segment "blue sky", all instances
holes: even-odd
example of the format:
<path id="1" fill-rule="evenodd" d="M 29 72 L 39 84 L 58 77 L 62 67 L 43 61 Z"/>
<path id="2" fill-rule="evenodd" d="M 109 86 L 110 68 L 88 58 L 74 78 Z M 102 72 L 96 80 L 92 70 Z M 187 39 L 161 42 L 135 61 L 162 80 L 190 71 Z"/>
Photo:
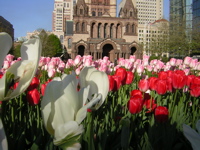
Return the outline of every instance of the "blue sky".
<path id="1" fill-rule="evenodd" d="M 52 30 L 52 15 L 54 0 L 0 0 L 0 16 L 2 16 L 12 24 L 13 24 L 15 37 L 27 36 L 26 35 L 27 32 L 32 32 L 38 28 L 42 28 L 46 30 Z M 168 20 L 169 18 L 168 13 L 169 15 L 169 0 L 164 0 L 164 18 Z M 122 0 L 116 0 L 119 2 Z"/>

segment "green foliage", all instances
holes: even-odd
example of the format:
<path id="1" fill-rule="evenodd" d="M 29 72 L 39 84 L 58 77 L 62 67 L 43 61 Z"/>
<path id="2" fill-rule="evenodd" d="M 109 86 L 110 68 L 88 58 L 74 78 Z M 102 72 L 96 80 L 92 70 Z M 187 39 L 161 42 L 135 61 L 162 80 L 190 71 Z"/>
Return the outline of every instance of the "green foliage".
<path id="1" fill-rule="evenodd" d="M 22 43 L 18 43 L 15 47 L 13 53 L 13 55 L 17 58 L 21 56 L 20 51 Z"/>
<path id="2" fill-rule="evenodd" d="M 56 55 L 57 53 L 61 53 L 62 51 L 62 46 L 59 39 L 56 35 L 52 34 L 48 35 L 44 30 L 42 30 L 39 35 L 40 38 L 42 43 L 42 56 L 48 57 L 52 57 Z"/>

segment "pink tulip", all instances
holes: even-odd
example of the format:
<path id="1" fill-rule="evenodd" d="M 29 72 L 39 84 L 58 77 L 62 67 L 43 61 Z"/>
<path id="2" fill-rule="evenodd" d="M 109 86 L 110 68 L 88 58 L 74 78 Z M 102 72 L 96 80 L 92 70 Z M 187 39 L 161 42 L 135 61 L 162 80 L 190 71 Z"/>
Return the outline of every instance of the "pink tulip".
<path id="1" fill-rule="evenodd" d="M 178 61 L 174 58 L 171 58 L 169 62 L 171 66 L 176 66 L 176 61 Z"/>
<path id="2" fill-rule="evenodd" d="M 63 62 L 59 63 L 58 68 L 59 71 L 63 72 L 65 68 L 65 64 L 66 63 Z"/>
<path id="3" fill-rule="evenodd" d="M 131 62 L 134 62 L 136 60 L 136 56 L 134 55 L 130 55 L 130 57 L 129 58 Z"/>
<path id="4" fill-rule="evenodd" d="M 56 72 L 54 68 L 50 68 L 52 69 L 48 69 L 48 77 L 50 78 L 54 77 Z"/>
<path id="5" fill-rule="evenodd" d="M 3 64 L 3 69 L 5 69 L 5 70 L 9 68 L 10 66 L 10 62 L 6 60 L 5 60 Z"/>
<path id="6" fill-rule="evenodd" d="M 195 68 L 198 62 L 198 59 L 191 59 L 189 66 L 192 68 Z"/>
<path id="7" fill-rule="evenodd" d="M 192 58 L 187 56 L 187 57 L 184 58 L 184 64 L 189 65 L 192 59 Z"/>
<path id="8" fill-rule="evenodd" d="M 142 74 L 144 70 L 144 66 L 139 64 L 140 65 L 137 65 L 136 71 L 138 74 Z"/>
<path id="9" fill-rule="evenodd" d="M 82 59 L 83 58 L 79 55 L 77 55 L 74 60 L 74 64 L 77 65 L 81 63 Z"/>
<path id="10" fill-rule="evenodd" d="M 14 58 L 14 56 L 10 54 L 8 54 L 5 58 L 7 61 L 12 62 Z"/>

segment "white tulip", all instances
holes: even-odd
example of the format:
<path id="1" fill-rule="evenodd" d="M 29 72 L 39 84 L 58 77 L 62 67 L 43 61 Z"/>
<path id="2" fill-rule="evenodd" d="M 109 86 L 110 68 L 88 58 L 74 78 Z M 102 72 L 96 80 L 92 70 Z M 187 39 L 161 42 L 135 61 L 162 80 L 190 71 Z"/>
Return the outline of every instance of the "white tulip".
<path id="1" fill-rule="evenodd" d="M 107 74 L 104 72 L 98 71 L 95 67 L 89 66 L 91 67 L 86 67 L 81 71 L 79 75 L 80 83 L 80 87 L 87 87 L 85 86 L 90 85 L 89 95 L 89 99 L 90 101 L 93 97 L 93 95 L 97 93 L 102 95 L 102 98 L 100 102 L 94 107 L 91 109 L 97 109 L 102 105 L 105 100 L 109 90 L 109 82 Z"/>
<path id="2" fill-rule="evenodd" d="M 81 88 L 79 91 L 77 91 L 78 83 L 75 73 L 71 75 L 64 75 L 60 78 L 56 77 L 47 85 L 44 96 L 41 102 L 42 114 L 46 130 L 52 135 L 54 136 L 54 144 L 64 149 L 80 149 L 81 146 L 78 141 L 83 131 L 83 127 L 80 123 L 85 119 L 87 113 L 87 109 L 91 107 L 97 103 L 101 100 L 101 94 L 95 94 L 94 98 L 88 103 L 87 102 L 90 87 L 89 85 Z"/>
<path id="3" fill-rule="evenodd" d="M 185 124 L 183 124 L 183 131 L 184 135 L 190 142 L 193 149 L 194 150 L 199 150 L 200 146 L 200 120 L 198 120 L 196 124 L 196 128 L 198 132 L 197 132 L 189 126 Z"/>
<path id="4" fill-rule="evenodd" d="M 21 61 L 18 61 L 8 68 L 6 72 L 2 78 L 0 80 L 0 101 L 12 99 L 13 98 L 24 92 L 29 85 L 36 72 L 38 67 L 38 63 L 41 55 L 41 49 L 42 51 L 41 43 L 39 38 L 35 38 L 27 41 L 22 44 L 21 49 Z M 2 65 L 5 57 L 9 50 L 12 45 L 12 40 L 7 33 L 0 33 L 0 64 Z M 18 84 L 17 88 L 13 90 L 13 89 L 9 88 L 15 83 L 13 82 L 18 82 Z"/>

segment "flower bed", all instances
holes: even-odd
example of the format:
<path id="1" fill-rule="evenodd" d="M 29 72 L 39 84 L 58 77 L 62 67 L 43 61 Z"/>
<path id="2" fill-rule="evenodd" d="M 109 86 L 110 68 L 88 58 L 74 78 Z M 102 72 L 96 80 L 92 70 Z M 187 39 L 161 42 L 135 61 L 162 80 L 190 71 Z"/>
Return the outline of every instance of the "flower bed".
<path id="1" fill-rule="evenodd" d="M 116 64 L 110 62 L 108 57 L 94 61 L 90 55 L 82 57 L 78 55 L 74 60 L 70 59 L 66 62 L 57 57 L 53 58 L 43 57 L 40 58 L 37 71 L 28 88 L 18 96 L 6 101 L 2 101 L 1 108 L 1 116 L 8 143 L 9 150 L 18 149 L 22 150 L 29 149 L 53 150 L 60 149 L 65 149 L 70 147 L 86 150 L 126 149 L 149 150 L 190 149 L 195 148 L 191 138 L 188 138 L 188 133 L 191 133 L 189 126 L 195 130 L 197 122 L 200 118 L 199 100 L 200 94 L 200 79 L 199 75 L 200 67 L 200 62 L 196 59 L 189 57 L 184 58 L 184 60 L 172 58 L 169 62 L 165 63 L 159 60 L 149 60 L 149 56 L 143 56 L 143 59 L 136 59 L 134 55 L 127 59 L 119 58 Z M 7 55 L 4 60 L 3 66 L 1 70 L 1 80 L 11 65 L 21 61 L 21 58 L 16 59 L 11 55 Z M 13 91 L 20 86 L 18 80 L 14 80 L 12 84 L 8 87 Z"/>

